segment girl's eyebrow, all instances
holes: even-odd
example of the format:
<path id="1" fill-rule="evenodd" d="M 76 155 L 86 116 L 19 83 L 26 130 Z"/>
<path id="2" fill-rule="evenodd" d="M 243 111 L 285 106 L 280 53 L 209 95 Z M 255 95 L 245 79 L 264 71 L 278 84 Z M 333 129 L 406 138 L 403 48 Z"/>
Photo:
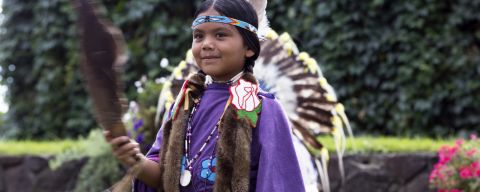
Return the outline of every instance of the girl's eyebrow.
<path id="1" fill-rule="evenodd" d="M 227 27 L 217 27 L 211 30 L 206 31 L 209 32 L 216 32 L 220 31 L 225 30 L 229 32 L 231 32 L 231 29 Z M 205 30 L 200 29 L 196 28 L 192 31 L 194 32 L 205 33 Z"/>

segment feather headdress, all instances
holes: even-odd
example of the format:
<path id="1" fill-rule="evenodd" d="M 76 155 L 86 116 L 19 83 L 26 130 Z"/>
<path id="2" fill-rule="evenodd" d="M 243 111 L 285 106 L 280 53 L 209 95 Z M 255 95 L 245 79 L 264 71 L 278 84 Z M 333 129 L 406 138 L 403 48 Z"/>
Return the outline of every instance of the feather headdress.
<path id="1" fill-rule="evenodd" d="M 338 102 L 335 92 L 323 75 L 315 59 L 311 58 L 306 52 L 300 52 L 287 32 L 280 36 L 268 26 L 268 20 L 266 14 L 267 0 L 248 0 L 257 12 L 259 20 L 259 36 L 265 37 L 261 43 L 261 52 L 255 64 L 254 72 L 263 90 L 274 93 L 284 108 L 291 123 L 294 133 L 310 151 L 311 155 L 315 157 L 315 162 L 321 185 L 322 191 L 330 191 L 328 176 L 327 172 L 328 152 L 317 138 L 321 134 L 331 134 L 334 138 L 337 154 L 339 158 L 339 168 L 343 177 L 343 164 L 341 160 L 344 152 L 346 143 L 344 127 L 348 129 L 348 134 L 352 135 L 351 129 L 342 104 Z M 165 84 L 159 97 L 156 120 L 157 125 L 161 124 L 161 116 L 165 120 L 175 95 L 179 92 L 183 82 L 190 73 L 194 73 L 199 70 L 194 60 L 192 52 L 188 51 L 185 59 L 174 69 L 173 73 Z"/>
<path id="2" fill-rule="evenodd" d="M 337 155 L 341 158 L 345 149 L 345 127 L 351 134 L 351 129 L 342 104 L 338 102 L 335 93 L 324 77 L 316 61 L 305 52 L 299 53 L 296 49 L 295 45 L 286 32 L 279 37 L 272 29 L 267 35 L 265 40 L 261 42 L 261 53 L 255 64 L 254 73 L 260 83 L 260 87 L 264 90 L 274 94 L 284 108 L 289 119 L 292 124 L 293 132 L 310 151 L 312 156 L 316 158 L 315 162 L 320 179 L 322 191 L 329 191 L 329 184 L 327 172 L 328 151 L 317 138 L 320 134 L 331 134 L 334 138 L 337 150 Z M 165 121 L 168 116 L 169 109 L 174 101 L 174 95 L 178 94 L 183 83 L 190 74 L 199 71 L 191 50 L 187 51 L 185 60 L 180 62 L 166 82 L 159 97 L 156 120 L 157 126 Z M 343 170 L 342 164 L 340 163 L 340 169 Z"/>

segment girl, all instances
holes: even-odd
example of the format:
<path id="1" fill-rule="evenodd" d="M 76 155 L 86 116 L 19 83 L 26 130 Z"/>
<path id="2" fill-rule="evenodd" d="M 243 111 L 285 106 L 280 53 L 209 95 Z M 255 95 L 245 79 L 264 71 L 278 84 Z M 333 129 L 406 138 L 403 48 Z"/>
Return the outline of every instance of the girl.
<path id="1" fill-rule="evenodd" d="M 179 94 L 167 120 L 160 129 L 152 149 L 144 156 L 140 154 L 138 144 L 130 141 L 128 137 L 112 138 L 107 131 L 106 136 L 117 159 L 127 166 L 133 166 L 136 161 L 135 156 L 142 158 L 141 169 L 134 183 L 134 191 L 211 191 L 266 191 L 270 192 L 285 191 L 291 192 L 304 191 L 303 182 L 293 146 L 288 121 L 280 105 L 273 95 L 259 91 L 258 83 L 252 73 L 255 61 L 260 52 L 260 43 L 257 35 L 258 21 L 254 8 L 246 0 L 208 0 L 203 2 L 195 14 L 195 19 L 192 25 L 193 33 L 192 50 L 196 63 L 201 70 L 188 78 Z"/>

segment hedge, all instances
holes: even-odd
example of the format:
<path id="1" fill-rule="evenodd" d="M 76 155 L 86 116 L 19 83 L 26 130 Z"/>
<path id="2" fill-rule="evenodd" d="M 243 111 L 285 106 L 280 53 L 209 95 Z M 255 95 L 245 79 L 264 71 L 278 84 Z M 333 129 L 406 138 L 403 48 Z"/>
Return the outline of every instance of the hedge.
<path id="1" fill-rule="evenodd" d="M 436 137 L 474 132 L 478 129 L 480 108 L 480 50 L 480 0 L 435 1 L 431 0 L 391 1 L 376 0 L 368 1 L 340 0 L 333 1 L 295 0 L 270 0 L 268 12 L 272 27 L 278 31 L 288 31 L 297 42 L 301 50 L 307 51 L 317 60 L 326 77 L 336 90 L 340 101 L 345 104 L 348 114 L 357 133 L 412 136 L 425 135 Z M 5 21 L 0 31 L 0 60 L 2 83 L 9 87 L 8 98 L 10 109 L 6 116 L 6 121 L 0 130 L 0 134 L 18 138 L 55 138 L 85 136 L 95 126 L 90 112 L 90 108 L 78 71 L 78 49 L 74 23 L 75 19 L 69 0 L 30 1 L 22 0 L 4 0 Z M 137 99 L 134 82 L 145 74 L 150 80 L 169 74 L 169 70 L 158 66 L 162 58 L 168 58 L 171 65 L 178 63 L 191 43 L 191 32 L 189 26 L 198 0 L 179 1 L 155 0 L 134 1 L 120 0 L 116 1 L 102 0 L 109 17 L 124 31 L 129 50 L 130 59 L 126 67 L 125 79 L 129 99 Z"/>

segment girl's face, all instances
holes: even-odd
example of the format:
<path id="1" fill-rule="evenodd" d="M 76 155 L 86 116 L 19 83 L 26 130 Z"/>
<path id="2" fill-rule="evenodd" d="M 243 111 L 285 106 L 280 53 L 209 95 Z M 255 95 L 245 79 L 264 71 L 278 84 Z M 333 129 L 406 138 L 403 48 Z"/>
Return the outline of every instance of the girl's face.
<path id="1" fill-rule="evenodd" d="M 233 26 L 228 24 L 208 22 L 197 26 L 193 31 L 192 51 L 197 64 L 202 71 L 211 76 L 215 81 L 228 81 L 234 76 L 242 71 L 243 69 L 246 57 L 251 57 L 255 54 L 244 45 L 242 37 L 237 29 Z M 212 8 L 209 9 L 198 16 L 217 15 L 221 15 Z"/>

